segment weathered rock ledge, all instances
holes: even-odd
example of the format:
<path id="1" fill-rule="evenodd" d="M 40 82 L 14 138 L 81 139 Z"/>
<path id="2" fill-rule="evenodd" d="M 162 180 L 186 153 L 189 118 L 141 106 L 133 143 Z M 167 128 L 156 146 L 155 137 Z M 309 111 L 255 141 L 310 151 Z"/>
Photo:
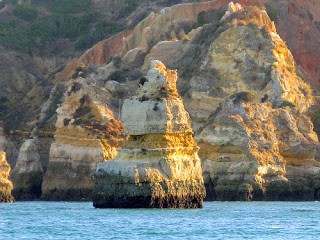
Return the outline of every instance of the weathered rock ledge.
<path id="1" fill-rule="evenodd" d="M 115 207 L 130 208 L 197 208 L 202 207 L 202 203 L 205 196 L 205 190 L 203 182 L 200 160 L 197 153 L 199 149 L 193 138 L 193 132 L 190 126 L 189 114 L 184 109 L 183 103 L 176 90 L 177 71 L 168 70 L 160 61 L 152 61 L 146 80 L 140 83 L 140 95 L 133 99 L 126 99 L 122 109 L 122 117 L 125 127 L 125 133 L 131 136 L 128 141 L 119 151 L 119 155 L 116 159 L 98 164 L 94 177 L 93 205 L 98 208 L 111 208 Z"/>

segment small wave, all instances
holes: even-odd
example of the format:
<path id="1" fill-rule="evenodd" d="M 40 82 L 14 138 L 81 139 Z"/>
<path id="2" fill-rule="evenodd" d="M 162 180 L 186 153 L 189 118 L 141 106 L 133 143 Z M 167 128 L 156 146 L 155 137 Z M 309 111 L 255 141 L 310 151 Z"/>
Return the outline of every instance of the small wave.
<path id="1" fill-rule="evenodd" d="M 269 228 L 274 229 L 284 229 L 286 227 L 282 226 L 272 226 Z"/>
<path id="2" fill-rule="evenodd" d="M 294 209 L 291 211 L 298 212 L 312 212 L 316 210 L 308 209 Z"/>

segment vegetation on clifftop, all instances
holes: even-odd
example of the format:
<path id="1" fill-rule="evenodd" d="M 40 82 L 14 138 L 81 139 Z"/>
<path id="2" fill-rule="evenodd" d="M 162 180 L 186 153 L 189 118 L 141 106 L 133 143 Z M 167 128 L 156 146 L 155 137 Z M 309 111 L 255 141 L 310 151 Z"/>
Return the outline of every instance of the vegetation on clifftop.
<path id="1" fill-rule="evenodd" d="M 90 47 L 97 42 L 106 38 L 111 35 L 120 31 L 124 28 L 119 24 L 105 21 L 93 8 L 92 0 L 34 0 L 27 4 L 19 4 L 13 0 L 8 0 L 4 2 L 13 4 L 12 13 L 16 18 L 5 21 L 1 21 L 0 26 L 0 44 L 8 48 L 20 51 L 29 52 L 41 48 L 51 49 L 51 51 L 55 51 L 57 40 L 62 39 L 69 41 L 74 44 L 76 50 L 84 50 Z M 41 7 L 47 10 L 45 12 L 40 12 Z"/>

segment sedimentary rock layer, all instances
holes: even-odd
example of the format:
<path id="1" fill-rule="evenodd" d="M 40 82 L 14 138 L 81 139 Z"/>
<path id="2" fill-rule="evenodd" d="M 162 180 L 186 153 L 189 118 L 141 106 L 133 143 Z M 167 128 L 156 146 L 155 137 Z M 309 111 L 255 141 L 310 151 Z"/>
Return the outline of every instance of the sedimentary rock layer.
<path id="1" fill-rule="evenodd" d="M 38 152 L 37 139 L 27 139 L 23 144 L 20 149 L 18 159 L 16 164 L 10 175 L 12 181 L 14 186 L 13 194 L 16 200 L 27 200 L 40 198 L 41 194 L 41 187 L 44 175 L 44 171 L 42 165 L 40 161 L 40 156 Z"/>
<path id="2" fill-rule="evenodd" d="M 101 95 L 93 95 L 93 89 L 82 77 L 71 82 L 65 94 L 64 101 L 58 109 L 58 118 L 56 124 L 55 142 L 51 144 L 49 164 L 42 186 L 42 198 L 48 200 L 89 200 L 91 197 L 93 186 L 92 176 L 96 168 L 98 162 L 110 159 L 116 156 L 117 149 L 124 140 L 123 129 L 122 124 L 114 118 L 112 111 L 105 105 L 100 102 L 104 101 L 98 97 L 106 95 L 104 91 Z"/>
<path id="3" fill-rule="evenodd" d="M 10 166 L 7 162 L 6 157 L 6 153 L 4 152 L 0 152 L 0 203 L 3 202 L 12 202 L 15 200 L 14 199 L 11 193 L 13 186 L 10 180 L 9 181 Z"/>
<path id="4" fill-rule="evenodd" d="M 294 6 L 286 1 L 269 2 L 278 13 L 278 21 L 274 24 L 264 9 L 263 2 L 241 0 L 242 7 L 236 4 L 230 4 L 227 15 L 220 21 L 229 3 L 225 0 L 219 0 L 204 3 L 182 4 L 151 14 L 131 31 L 124 33 L 98 44 L 80 58 L 67 65 L 64 71 L 56 76 L 59 81 L 70 78 L 77 74 L 80 66 L 87 64 L 86 69 L 91 69 L 87 75 L 81 70 L 85 87 L 90 82 L 92 90 L 79 96 L 75 103 L 86 95 L 99 98 L 99 105 L 108 104 L 108 109 L 117 114 L 119 103 L 128 95 L 124 88 L 135 88 L 136 82 L 148 67 L 151 59 L 161 59 L 168 67 L 177 68 L 181 77 L 178 83 L 178 89 L 192 120 L 192 127 L 201 149 L 199 153 L 203 161 L 204 175 L 209 199 L 280 199 L 270 192 L 277 192 L 277 185 L 282 189 L 289 189 L 290 193 L 286 199 L 298 199 L 293 193 L 309 192 L 299 199 L 315 200 L 319 192 L 318 180 L 319 172 L 316 150 L 318 143 L 307 114 L 312 101 L 310 87 L 298 77 L 293 56 L 298 57 L 298 62 L 305 76 L 311 73 L 314 83 L 317 70 L 315 58 L 317 42 L 309 43 L 319 35 L 314 24 L 319 20 L 315 3 L 303 3 L 306 8 L 302 9 L 300 1 L 296 1 Z M 99 144 L 89 144 L 97 150 L 100 143 L 107 147 L 102 138 L 96 135 L 87 137 L 86 133 L 92 133 L 92 128 L 86 123 L 88 115 L 75 119 L 72 112 L 62 117 L 64 109 L 60 108 L 58 120 L 60 125 L 57 129 L 55 142 L 52 147 L 51 167 L 48 172 L 54 180 L 47 182 L 55 182 L 48 195 L 55 191 L 55 185 L 69 173 L 59 175 L 62 169 L 69 169 L 78 166 L 67 179 L 77 179 L 76 173 L 90 165 L 91 160 L 84 164 L 77 165 L 70 157 L 76 159 L 74 153 L 66 154 L 65 149 L 77 148 L 76 152 L 83 154 L 92 150 L 88 148 L 88 139 L 98 139 Z M 141 106 L 129 111 L 127 115 L 135 116 L 137 123 L 128 121 L 129 127 L 135 127 L 136 134 L 143 133 L 144 125 L 150 130 L 164 129 L 165 119 L 170 119 L 167 113 L 158 115 L 149 110 L 170 108 L 169 104 L 177 104 L 173 101 L 166 101 L 147 103 L 148 96 L 140 93 Z M 157 142 L 158 135 L 150 134 L 146 137 L 136 138 L 148 146 L 153 141 Z M 315 21 L 304 18 L 300 21 L 302 15 L 306 15 L 310 9 Z M 296 23 L 294 29 L 286 31 L 289 20 Z M 281 36 L 294 48 L 292 56 Z M 137 113 L 140 107 L 147 111 L 149 115 L 141 115 Z M 130 102 L 126 101 L 127 106 L 134 107 L 139 100 Z M 267 140 L 262 140 L 253 135 L 256 131 Z M 152 113 L 153 123 L 146 123 Z M 112 98 L 104 99 L 100 97 L 112 94 Z M 120 125 L 115 124 L 112 129 L 121 129 Z M 258 4 L 261 8 L 244 6 Z M 77 183 L 67 184 L 72 189 Z M 174 134 L 169 137 L 180 141 Z M 77 91 L 77 85 L 72 85 L 73 90 Z M 166 140 L 172 146 L 177 143 Z M 279 27 L 280 37 L 277 32 L 275 26 Z M 91 159 L 96 158 L 102 159 L 93 154 Z M 74 95 L 73 91 L 65 102 Z M 95 64 L 105 64 L 109 64 L 96 67 Z M 103 153 L 111 157 L 107 150 Z M 88 107 L 86 103 L 80 109 Z M 117 55 L 111 62 L 112 55 Z M 87 162 L 78 155 L 82 162 Z M 168 139 L 167 134 L 161 138 Z M 269 135 L 273 136 L 270 143 Z"/>
<path id="5" fill-rule="evenodd" d="M 226 24 L 217 38 L 211 43 L 206 60 L 201 67 L 203 71 L 214 73 L 218 82 L 208 83 L 213 87 L 221 90 L 210 96 L 216 104 L 216 109 L 211 115 L 206 117 L 208 123 L 200 129 L 196 138 L 201 149 L 199 154 L 203 162 L 204 176 L 209 199 L 217 200 L 312 200 L 319 198 L 320 172 L 320 163 L 317 158 L 319 145 L 318 139 L 307 112 L 313 101 L 311 88 L 297 76 L 295 63 L 291 53 L 277 33 L 274 25 L 265 11 L 254 7 L 247 7 L 227 17 L 222 24 Z M 204 88 L 201 78 L 193 77 L 193 95 L 197 95 L 197 89 Z M 193 105 L 191 112 L 196 112 L 197 106 Z M 198 97 L 202 95 L 207 96 L 205 92 L 201 91 Z"/>
<path id="6" fill-rule="evenodd" d="M 93 198 L 93 203 L 95 207 L 103 208 L 114 207 L 180 208 L 195 208 L 202 207 L 202 202 L 205 195 L 200 160 L 197 154 L 198 147 L 193 138 L 193 132 L 190 126 L 189 114 L 184 109 L 182 101 L 177 92 L 176 87 L 177 71 L 168 70 L 160 61 L 152 61 L 151 66 L 145 81 L 141 83 L 139 95 L 133 99 L 126 99 L 122 109 L 122 116 L 126 134 L 130 135 L 128 142 L 119 150 L 119 154 L 116 159 L 99 164 L 95 174 L 95 186 Z"/>

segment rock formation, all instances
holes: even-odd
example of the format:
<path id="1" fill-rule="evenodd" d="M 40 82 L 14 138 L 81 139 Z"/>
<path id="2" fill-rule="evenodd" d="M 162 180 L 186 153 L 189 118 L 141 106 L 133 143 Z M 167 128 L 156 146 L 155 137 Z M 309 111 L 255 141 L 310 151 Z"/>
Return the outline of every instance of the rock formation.
<path id="1" fill-rule="evenodd" d="M 11 182 L 8 178 L 9 178 L 10 169 L 11 169 L 9 164 L 7 162 L 6 157 L 6 153 L 4 152 L 0 152 L 0 203 L 7 202 L 14 202 L 14 199 L 11 193 L 13 186 Z"/>
<path id="2" fill-rule="evenodd" d="M 219 12 L 211 11 L 221 5 L 217 2 L 196 5 L 188 4 L 165 9 L 158 14 L 152 14 L 138 25 L 124 41 L 122 48 L 117 51 L 123 63 L 119 70 L 125 72 L 135 67 L 145 70 L 151 59 L 160 59 L 173 68 L 177 66 L 182 77 L 178 86 L 192 121 L 192 127 L 201 148 L 199 154 L 203 161 L 204 176 L 208 192 L 208 199 L 232 200 L 241 199 L 278 199 L 286 194 L 271 194 L 273 186 L 290 186 L 291 193 L 284 198 L 290 199 L 299 198 L 292 195 L 297 184 L 293 185 L 295 175 L 305 180 L 297 182 L 308 182 L 308 194 L 304 194 L 300 199 L 313 199 L 318 190 L 317 181 L 318 170 L 316 156 L 317 140 L 306 112 L 312 103 L 312 94 L 309 87 L 296 75 L 296 66 L 291 53 L 276 31 L 275 25 L 264 10 L 254 7 L 243 8 L 238 5 L 230 5 L 231 13 L 218 23 Z M 252 122 L 256 117 L 252 117 L 256 110 L 263 116 L 270 113 L 268 125 L 274 128 L 283 127 L 287 124 L 281 120 L 285 115 L 290 119 L 300 119 L 294 123 L 304 127 L 292 132 L 288 128 L 279 134 L 278 129 L 273 136 L 268 128 L 262 129 L 277 139 L 279 146 L 270 145 L 270 150 L 264 150 L 265 143 L 260 139 L 254 139 L 250 132 L 256 131 Z M 300 149 L 310 149 L 299 163 L 304 170 L 302 177 L 298 166 L 291 167 L 288 156 L 298 159 L 301 153 L 294 155 L 295 150 L 289 140 L 284 140 L 283 135 L 290 133 L 301 139 Z M 112 63 L 98 68 L 98 74 L 91 76 L 95 79 L 107 78 L 115 69 Z M 195 29 L 186 34 L 188 26 L 194 26 L 203 10 L 211 22 Z M 232 132 L 231 136 L 241 140 L 229 143 L 224 134 L 228 129 Z M 228 118 L 244 119 L 242 129 Z M 234 154 L 229 163 L 217 163 L 229 154 Z M 183 8 L 187 15 L 186 19 L 175 13 Z M 222 133 L 217 133 L 215 127 L 221 128 Z M 126 153 L 122 149 L 118 159 Z M 228 119 L 220 122 L 224 115 Z M 141 94 L 140 99 L 146 98 Z M 140 130 L 146 127 L 141 125 Z M 264 118 L 259 120 L 264 123 Z M 157 31 L 161 27 L 161 32 Z"/>
<path id="3" fill-rule="evenodd" d="M 320 35 L 320 4 L 316 1 L 289 0 L 275 1 L 240 0 L 232 4 L 225 0 L 181 4 L 159 10 L 175 1 L 140 1 L 136 10 L 118 21 L 134 25 L 135 17 L 144 11 L 153 11 L 133 29 L 124 31 L 95 45 L 80 57 L 69 62 L 64 69 L 57 67 L 75 55 L 70 44 L 59 43 L 58 51 L 65 49 L 63 56 L 41 52 L 42 58 L 28 51 L 23 54 L 19 51 L 11 55 L 1 46 L 2 66 L 0 86 L 1 114 L 9 125 L 7 138 L 0 134 L 0 146 L 4 146 L 8 163 L 13 167 L 18 156 L 12 142 L 19 147 L 30 134 L 38 139 L 37 147 L 44 173 L 48 169 L 43 187 L 45 199 L 58 200 L 78 200 L 89 196 L 93 187 L 91 176 L 98 162 L 116 155 L 116 148 L 122 144 L 109 142 L 110 136 L 122 139 L 122 125 L 105 119 L 101 121 L 99 110 L 106 108 L 110 119 L 118 118 L 119 106 L 124 97 L 129 98 L 137 88 L 139 79 L 148 69 L 151 59 L 159 59 L 170 68 L 177 68 L 181 79 L 177 84 L 186 109 L 190 115 L 193 130 L 201 148 L 199 154 L 203 161 L 209 199 L 225 199 L 218 187 L 224 185 L 223 178 L 229 179 L 236 176 L 228 173 L 215 173 L 210 164 L 216 164 L 215 154 L 220 151 L 222 157 L 230 150 L 226 135 L 217 133 L 217 129 L 236 129 L 243 141 L 238 147 L 243 157 L 257 163 L 257 157 L 251 158 L 253 140 L 259 146 L 261 140 L 254 140 L 250 134 L 242 135 L 243 131 L 233 121 L 228 126 L 221 114 L 239 119 L 243 118 L 245 128 L 254 131 L 251 123 L 253 111 L 269 113 L 273 128 L 283 127 L 281 134 L 275 133 L 279 146 L 289 145 L 288 149 L 272 146 L 272 154 L 265 149 L 261 154 L 277 160 L 265 169 L 275 169 L 270 178 L 265 174 L 254 182 L 236 181 L 228 183 L 241 195 L 233 192 L 227 199 L 254 199 L 267 197 L 267 184 L 288 181 L 291 190 L 302 184 L 309 190 L 303 199 L 314 199 L 311 194 L 318 195 L 317 177 L 318 171 L 315 150 L 318 144 L 308 118 L 308 113 L 311 100 L 309 87 L 297 76 L 296 71 L 306 80 L 316 85 L 318 81 L 320 56 L 318 52 Z M 97 0 L 98 5 L 108 6 L 106 13 L 110 18 L 118 13 L 110 13 L 126 0 L 114 2 Z M 309 150 L 307 155 L 298 152 L 286 138 L 287 133 L 294 139 L 302 139 L 296 147 Z M 285 128 L 286 124 L 277 116 L 287 118 L 292 131 Z M 257 174 L 249 174 L 242 170 L 247 179 Z M 256 5 L 261 8 L 245 8 L 249 5 Z M 224 145 L 222 150 L 216 150 L 220 143 Z M 90 111 L 81 116 L 83 108 Z M 105 124 L 110 131 L 101 130 Z M 55 111 L 61 102 L 57 117 Z M 267 166 L 261 160 L 258 166 Z M 86 100 L 92 98 L 93 102 L 88 104 Z M 267 12 L 274 20 L 274 24 L 269 18 Z M 236 109 L 245 109 L 236 114 Z M 298 62 L 296 67 L 292 57 Z M 216 138 L 225 139 L 221 143 Z M 88 179 L 79 182 L 78 178 Z M 228 13 L 222 18 L 228 7 Z M 296 27 L 289 29 L 290 24 Z M 56 68 L 51 74 L 46 74 Z M 84 102 L 81 107 L 80 100 Z"/>
<path id="4" fill-rule="evenodd" d="M 176 88 L 177 72 L 166 68 L 160 61 L 152 61 L 146 78 L 142 78 L 140 82 L 140 92 L 138 96 L 124 101 L 122 109 L 122 118 L 125 128 L 125 133 L 131 136 L 128 141 L 119 151 L 119 155 L 116 159 L 98 164 L 94 177 L 95 186 L 93 197 L 93 203 L 95 207 L 100 208 L 120 207 L 175 208 L 195 208 L 202 207 L 202 203 L 205 196 L 200 160 L 197 154 L 198 147 L 193 138 L 193 132 L 190 126 L 189 114 L 185 110 L 181 99 Z"/>
<path id="5" fill-rule="evenodd" d="M 18 153 L 18 152 L 13 143 L 6 137 L 4 131 L 3 124 L 0 120 L 0 152 L 5 152 L 6 154 L 6 159 L 10 165 L 11 167 L 15 165 L 16 160 Z"/>
<path id="6" fill-rule="evenodd" d="M 63 102 L 57 111 L 58 115 L 56 124 L 55 141 L 51 146 L 49 163 L 42 186 L 42 198 L 48 200 L 90 200 L 93 187 L 92 176 L 96 168 L 97 163 L 115 157 L 117 153 L 117 149 L 126 137 L 124 137 L 121 123 L 115 119 L 111 110 L 104 103 L 103 96 L 108 96 L 105 89 L 101 89 L 87 79 L 80 77 L 75 80 L 72 80 L 65 94 Z"/>
<path id="7" fill-rule="evenodd" d="M 235 3 L 231 2 L 228 5 L 228 9 L 224 15 L 221 20 L 223 21 L 224 20 L 232 14 L 236 12 L 238 12 L 242 10 L 243 9 L 241 5 L 239 3 L 233 4 Z"/>
<path id="8" fill-rule="evenodd" d="M 40 161 L 40 156 L 38 152 L 37 139 L 27 139 L 23 144 L 20 149 L 18 159 L 16 164 L 10 175 L 12 181 L 14 186 L 13 194 L 16 200 L 27 200 L 40 198 L 41 194 L 41 188 L 44 172 L 42 165 Z"/>
<path id="9" fill-rule="evenodd" d="M 14 199 L 11 192 L 12 192 L 13 186 L 10 180 L 9 179 L 9 175 L 11 168 L 7 160 L 7 151 L 10 155 L 14 149 L 13 145 L 6 138 L 3 129 L 2 123 L 0 123 L 0 203 L 5 202 L 12 202 L 15 200 Z"/>
<path id="10" fill-rule="evenodd" d="M 311 88 L 297 76 L 295 63 L 291 54 L 282 40 L 277 33 L 274 25 L 269 18 L 266 12 L 254 7 L 246 7 L 241 12 L 231 15 L 225 19 L 227 26 L 211 44 L 206 58 L 201 67 L 202 71 L 214 73 L 215 82 L 208 82 L 211 86 L 211 92 L 215 87 L 220 89 L 210 96 L 204 92 L 200 95 L 209 97 L 213 99 L 212 103 L 217 103 L 215 112 L 205 118 L 209 121 L 205 126 L 200 128 L 196 139 L 199 143 L 205 181 L 209 198 L 217 200 L 312 200 L 319 197 L 320 177 L 320 163 L 317 158 L 319 143 L 312 124 L 307 116 L 307 112 L 313 101 Z M 192 80 L 193 91 L 204 87 L 203 80 L 196 76 Z M 191 113 L 196 111 L 196 106 Z"/>

